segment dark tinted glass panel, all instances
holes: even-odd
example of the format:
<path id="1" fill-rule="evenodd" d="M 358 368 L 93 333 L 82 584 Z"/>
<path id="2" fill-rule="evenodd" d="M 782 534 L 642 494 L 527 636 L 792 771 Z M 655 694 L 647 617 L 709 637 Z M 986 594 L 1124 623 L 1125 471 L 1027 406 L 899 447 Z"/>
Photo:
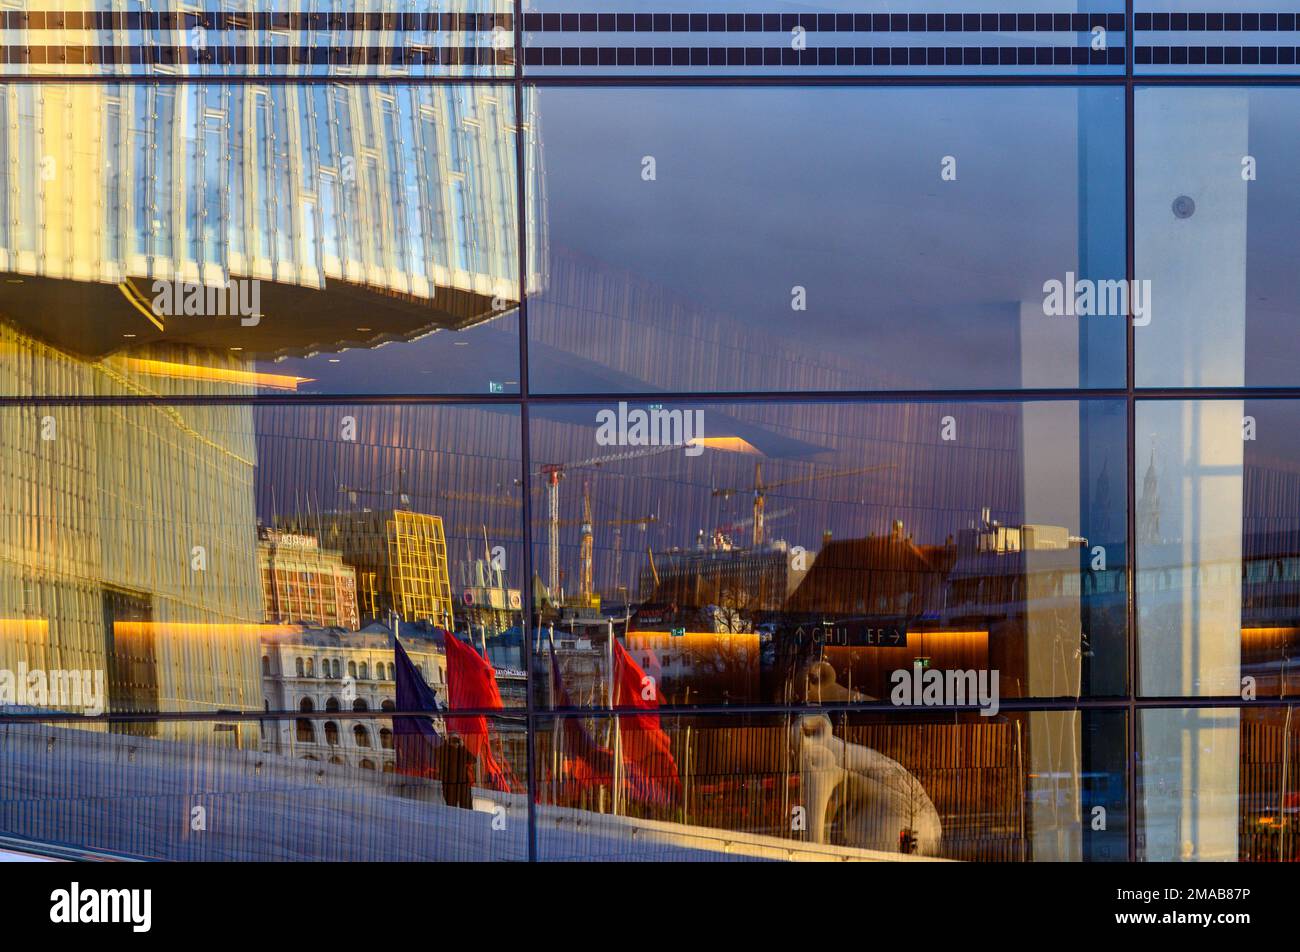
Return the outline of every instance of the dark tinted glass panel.
<path id="1" fill-rule="evenodd" d="M 1300 681 L 1295 659 L 1300 652 L 1300 517 L 1294 505 L 1300 491 L 1300 457 L 1295 440 L 1300 404 L 1293 400 L 1139 402 L 1135 434 L 1139 451 L 1137 521 L 1139 656 L 1142 693 L 1165 696 L 1230 696 L 1249 701 L 1257 697 L 1296 694 Z"/>
<path id="2" fill-rule="evenodd" d="M 1294 223 L 1300 212 L 1300 185 L 1290 170 L 1300 158 L 1300 90 L 1235 87 L 1144 88 L 1137 94 L 1136 223 L 1137 276 L 1151 283 L 1152 321 L 1135 329 L 1137 384 L 1146 387 L 1294 386 L 1299 378 L 1300 344 L 1294 331 L 1294 315 L 1300 299 L 1292 252 Z"/>
<path id="3" fill-rule="evenodd" d="M 837 75 L 1055 75 L 1122 74 L 1126 62 L 1124 4 L 1116 1 L 1054 4 L 1049 11 L 1031 0 L 1004 1 L 995 7 L 966 0 L 933 0 L 920 9 L 881 0 L 823 0 L 813 4 L 780 1 L 716 0 L 705 5 L 684 0 L 537 0 L 524 10 L 525 72 L 527 76 L 612 74 L 782 76 Z"/>
<path id="4" fill-rule="evenodd" d="M 1124 762 L 1124 714 L 1112 712 L 1014 712 L 988 718 L 968 714 L 920 716 L 833 713 L 786 716 L 616 716 L 603 713 L 541 721 L 537 734 L 539 858 L 551 860 L 888 860 L 902 857 L 1006 861 L 1115 860 L 1127 855 L 1127 822 Z"/>
<path id="5" fill-rule="evenodd" d="M 1295 785 L 1300 736 L 1300 724 L 1294 706 L 1147 710 L 1139 715 L 1138 803 L 1142 819 L 1138 836 L 1139 858 L 1151 861 L 1266 862 L 1300 862 L 1295 826 L 1300 804 Z"/>
<path id="6" fill-rule="evenodd" d="M 1137 75 L 1296 75 L 1300 48 L 1300 31 L 1297 27 L 1300 5 L 1293 0 L 1276 0 L 1266 3 L 1242 0 L 1138 0 L 1134 5 L 1134 68 Z"/>
<path id="7" fill-rule="evenodd" d="M 218 3 L 187 4 L 167 1 L 144 4 L 115 0 L 92 4 L 37 0 L 6 4 L 0 26 L 0 74 L 22 77 L 186 76 L 203 78 L 305 76 L 355 77 L 510 76 L 514 64 L 512 3 L 508 0 L 444 0 L 396 9 L 397 4 L 274 4 L 235 0 Z"/>
<path id="8" fill-rule="evenodd" d="M 545 192 L 532 216 L 546 219 L 547 255 L 541 287 L 529 302 L 531 387 L 537 392 L 1031 388 L 1122 386 L 1124 379 L 1124 319 L 1119 299 L 1124 271 L 1122 95 L 1118 89 L 1008 88 L 989 89 L 547 88 L 534 91 L 545 150 Z M 1061 306 L 1061 288 L 1114 280 L 1116 295 L 1100 294 L 1092 313 Z"/>
<path id="9" fill-rule="evenodd" d="M 0 99 L 0 159 L 9 175 L 0 227 L 0 395 L 236 395 L 260 393 L 518 392 L 517 312 L 519 276 L 514 100 L 508 86 L 320 85 L 7 85 Z"/>
<path id="10" fill-rule="evenodd" d="M 520 636 L 522 551 L 518 510 L 497 505 L 513 497 L 521 470 L 518 409 L 512 407 L 227 405 L 9 407 L 0 411 L 5 437 L 0 520 L 9 554 L 0 570 L 0 669 L 89 672 L 94 698 L 32 693 L 7 699 L 4 713 L 139 714 L 222 710 L 292 712 L 375 709 L 416 703 L 399 699 L 392 634 L 399 632 L 414 666 L 442 703 L 461 709 L 522 706 L 526 694 Z M 449 666 L 459 663 L 480 687 L 457 697 L 447 690 Z M 156 730 L 147 722 L 113 724 L 113 731 Z"/>
<path id="11" fill-rule="evenodd" d="M 107 733 L 66 721 L 5 724 L 0 757 L 0 837 L 59 843 L 75 857 L 82 851 L 98 851 L 117 857 L 173 861 L 331 861 L 336 862 L 526 860 L 527 800 L 487 781 L 480 759 L 465 757 L 466 747 L 491 748 L 495 766 L 517 778 L 527 775 L 523 725 L 506 718 L 491 718 L 481 732 L 457 743 L 441 718 L 433 724 L 442 742 L 437 753 L 420 761 L 396 732 L 393 717 L 302 716 L 291 718 L 134 721 L 136 737 Z"/>
<path id="12" fill-rule="evenodd" d="M 898 703 L 897 687 L 916 667 L 967 672 L 993 681 L 965 703 L 990 708 L 1001 698 L 1120 694 L 1125 688 L 1124 420 L 1119 402 L 1026 403 L 549 405 L 531 410 L 531 453 L 536 464 L 533 533 L 541 646 L 535 671 L 554 706 L 660 705 Z"/>

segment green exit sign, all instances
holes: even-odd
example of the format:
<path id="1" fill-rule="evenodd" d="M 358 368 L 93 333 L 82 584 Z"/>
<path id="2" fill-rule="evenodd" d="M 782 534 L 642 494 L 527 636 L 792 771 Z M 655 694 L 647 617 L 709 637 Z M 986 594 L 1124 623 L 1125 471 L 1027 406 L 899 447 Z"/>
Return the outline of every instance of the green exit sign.
<path id="1" fill-rule="evenodd" d="M 670 632 L 672 637 L 684 637 L 686 632 L 685 628 L 672 628 Z"/>

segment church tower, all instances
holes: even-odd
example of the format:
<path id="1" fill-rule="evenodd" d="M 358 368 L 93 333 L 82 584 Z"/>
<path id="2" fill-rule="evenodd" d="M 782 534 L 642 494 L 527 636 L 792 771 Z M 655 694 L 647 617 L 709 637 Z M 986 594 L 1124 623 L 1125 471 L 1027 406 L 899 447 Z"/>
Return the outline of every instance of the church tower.
<path id="1" fill-rule="evenodd" d="M 1137 507 L 1137 544 L 1157 544 L 1161 543 L 1160 530 L 1160 507 L 1158 477 L 1156 468 L 1155 441 L 1153 437 L 1149 464 L 1143 482 L 1142 495 Z"/>

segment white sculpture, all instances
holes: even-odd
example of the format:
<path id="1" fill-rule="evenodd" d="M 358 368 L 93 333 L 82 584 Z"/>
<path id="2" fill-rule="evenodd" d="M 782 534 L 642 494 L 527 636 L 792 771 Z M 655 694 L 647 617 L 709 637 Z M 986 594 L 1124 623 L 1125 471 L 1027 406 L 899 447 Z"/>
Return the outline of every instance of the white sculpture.
<path id="1" fill-rule="evenodd" d="M 809 836 L 813 842 L 827 842 L 827 814 L 833 795 L 839 790 L 839 807 L 846 833 L 844 845 L 899 853 L 905 833 L 911 841 L 911 854 L 936 857 L 941 850 L 942 826 L 938 813 L 920 781 L 896 761 L 862 745 L 850 743 L 834 735 L 829 717 L 819 714 L 802 715 L 791 727 L 791 747 L 800 775 Z"/>

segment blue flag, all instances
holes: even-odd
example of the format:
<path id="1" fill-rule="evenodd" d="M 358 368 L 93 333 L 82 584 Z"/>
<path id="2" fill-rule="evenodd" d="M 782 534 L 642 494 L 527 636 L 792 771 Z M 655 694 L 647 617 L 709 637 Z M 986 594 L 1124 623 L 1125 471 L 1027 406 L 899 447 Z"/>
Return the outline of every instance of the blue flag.
<path id="1" fill-rule="evenodd" d="M 393 723 L 396 772 L 412 776 L 427 777 L 438 777 L 439 757 L 443 739 L 436 730 L 431 719 L 426 716 L 393 716 Z M 396 674 L 396 707 L 398 711 L 427 711 L 433 713 L 440 710 L 435 691 L 425 682 L 394 633 L 393 639 Z"/>

